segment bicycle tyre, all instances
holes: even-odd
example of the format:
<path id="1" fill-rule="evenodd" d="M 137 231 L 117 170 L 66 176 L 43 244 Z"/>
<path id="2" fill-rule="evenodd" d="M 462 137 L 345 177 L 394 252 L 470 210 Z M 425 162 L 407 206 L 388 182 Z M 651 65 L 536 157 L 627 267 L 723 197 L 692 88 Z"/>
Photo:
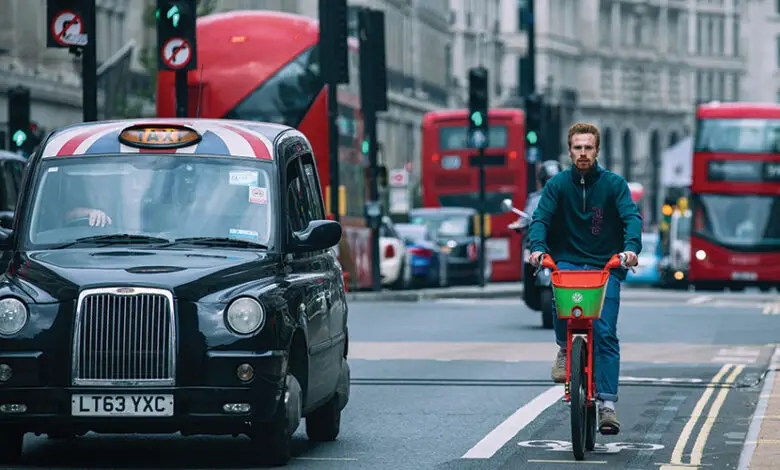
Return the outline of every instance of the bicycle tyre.
<path id="1" fill-rule="evenodd" d="M 587 350 L 585 341 L 582 337 L 576 336 L 572 343 L 570 372 L 571 376 L 570 385 L 571 419 L 572 447 L 575 459 L 580 460 L 584 459 L 586 439 L 587 417 L 587 378 L 585 372 L 585 365 L 587 362 Z"/>
<path id="2" fill-rule="evenodd" d="M 598 409 L 597 402 L 593 402 L 592 405 L 587 407 L 586 426 L 585 451 L 592 451 L 595 449 L 596 437 L 598 430 Z M 592 373 L 595 382 L 596 372 L 595 358 L 593 358 L 591 364 L 593 369 Z"/>

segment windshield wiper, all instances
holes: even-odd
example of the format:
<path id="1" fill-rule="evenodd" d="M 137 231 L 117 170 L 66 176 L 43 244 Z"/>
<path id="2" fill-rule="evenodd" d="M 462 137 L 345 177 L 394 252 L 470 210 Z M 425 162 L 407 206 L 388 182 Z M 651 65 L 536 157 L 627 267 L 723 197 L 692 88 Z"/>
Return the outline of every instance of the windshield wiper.
<path id="1" fill-rule="evenodd" d="M 79 238 L 73 241 L 54 247 L 56 249 L 64 248 L 76 245 L 82 243 L 97 243 L 110 244 L 133 243 L 167 243 L 171 241 L 169 239 L 144 235 L 132 234 L 105 234 L 103 235 L 97 235 Z"/>
<path id="2" fill-rule="evenodd" d="M 173 240 L 172 244 L 183 243 L 187 243 L 199 245 L 216 246 L 221 246 L 240 247 L 262 249 L 267 249 L 268 247 L 260 243 L 246 240 L 223 237 L 190 237 L 186 238 L 178 238 Z"/>

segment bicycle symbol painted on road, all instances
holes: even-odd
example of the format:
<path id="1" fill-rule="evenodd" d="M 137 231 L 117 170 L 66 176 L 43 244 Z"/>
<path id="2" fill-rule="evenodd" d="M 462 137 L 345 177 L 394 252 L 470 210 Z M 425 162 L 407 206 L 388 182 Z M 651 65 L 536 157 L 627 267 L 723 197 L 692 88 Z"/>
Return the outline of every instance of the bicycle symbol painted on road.
<path id="1" fill-rule="evenodd" d="M 665 447 L 661 444 L 643 443 L 637 443 L 620 442 L 616 443 L 610 443 L 602 444 L 596 443 L 594 448 L 593 453 L 608 454 L 615 454 L 619 453 L 623 450 L 652 451 L 663 449 Z M 572 442 L 552 440 L 534 440 L 530 441 L 519 442 L 518 445 L 522 447 L 540 448 L 555 452 L 572 452 Z"/>

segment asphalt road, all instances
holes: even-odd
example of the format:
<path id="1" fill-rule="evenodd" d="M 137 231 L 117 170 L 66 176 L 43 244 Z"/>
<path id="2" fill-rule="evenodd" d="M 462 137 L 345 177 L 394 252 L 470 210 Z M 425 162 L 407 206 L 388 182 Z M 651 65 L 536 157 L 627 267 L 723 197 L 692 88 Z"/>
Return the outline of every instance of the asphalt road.
<path id="1" fill-rule="evenodd" d="M 555 352 L 551 331 L 540 329 L 539 313 L 528 311 L 519 300 L 443 299 L 417 302 L 352 302 L 350 316 L 352 396 L 342 419 L 342 432 L 337 442 L 315 445 L 308 443 L 302 425 L 297 434 L 295 457 L 288 468 L 316 469 L 478 469 L 571 468 L 574 458 L 570 449 L 569 408 L 559 400 L 564 390 L 549 380 L 550 368 Z M 760 378 L 774 350 L 780 328 L 780 297 L 776 294 L 709 294 L 625 289 L 619 325 L 623 357 L 618 415 L 623 427 L 619 436 L 599 436 L 597 451 L 587 455 L 585 467 L 635 469 L 713 468 L 720 469 L 736 468 L 761 388 Z M 73 441 L 59 441 L 27 435 L 23 467 L 54 468 L 251 468 L 244 456 L 252 445 L 244 438 L 156 436 L 105 436 L 91 434 Z M 720 384 L 711 386 L 714 376 Z"/>

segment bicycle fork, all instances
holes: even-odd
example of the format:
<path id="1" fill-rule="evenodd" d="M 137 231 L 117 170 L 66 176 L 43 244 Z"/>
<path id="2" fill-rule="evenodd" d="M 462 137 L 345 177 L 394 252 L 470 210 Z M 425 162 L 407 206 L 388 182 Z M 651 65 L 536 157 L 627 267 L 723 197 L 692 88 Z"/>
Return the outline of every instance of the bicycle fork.
<path id="1" fill-rule="evenodd" d="M 593 326 L 592 320 L 588 319 L 569 319 L 567 331 L 567 351 L 566 370 L 565 393 L 565 401 L 570 403 L 571 363 L 571 355 L 573 348 L 574 339 L 577 337 L 582 337 L 586 344 L 587 359 L 585 366 L 585 373 L 587 388 L 586 393 L 588 406 L 591 406 L 596 401 L 596 394 L 594 369 Z"/>

